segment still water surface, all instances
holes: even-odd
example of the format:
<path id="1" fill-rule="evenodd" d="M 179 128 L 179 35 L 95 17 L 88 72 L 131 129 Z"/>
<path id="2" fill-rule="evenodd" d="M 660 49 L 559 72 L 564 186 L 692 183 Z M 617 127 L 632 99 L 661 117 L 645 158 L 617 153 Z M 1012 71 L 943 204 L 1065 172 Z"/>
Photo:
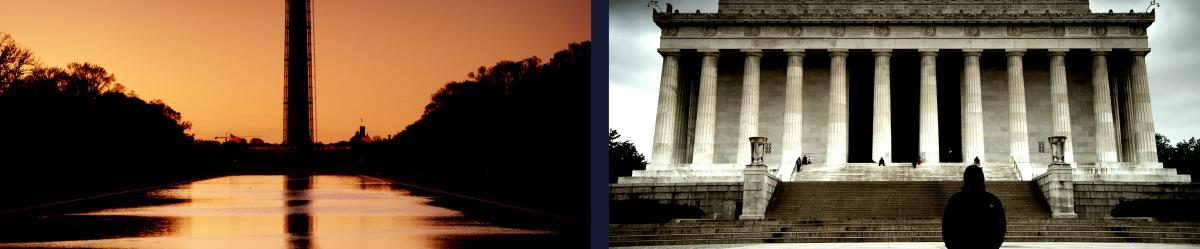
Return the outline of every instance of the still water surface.
<path id="1" fill-rule="evenodd" d="M 125 248 L 464 248 L 527 247 L 555 233 L 546 231 L 500 227 L 481 221 L 465 218 L 462 212 L 429 204 L 432 198 L 419 196 L 379 179 L 355 176 L 276 176 L 230 176 L 211 179 L 135 194 L 131 201 L 144 204 L 116 203 L 89 211 L 39 217 L 26 225 L 35 231 L 10 233 L 1 240 L 0 247 Z M 23 238 L 8 237 L 27 233 Z M 12 231 L 13 226 L 2 230 Z"/>

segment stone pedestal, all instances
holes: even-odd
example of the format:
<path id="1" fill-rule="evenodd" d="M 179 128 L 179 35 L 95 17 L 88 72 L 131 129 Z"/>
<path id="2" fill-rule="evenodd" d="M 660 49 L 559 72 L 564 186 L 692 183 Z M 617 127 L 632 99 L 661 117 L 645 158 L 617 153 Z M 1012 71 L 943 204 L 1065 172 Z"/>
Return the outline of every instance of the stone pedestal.
<path id="1" fill-rule="evenodd" d="M 765 212 L 775 187 L 779 181 L 779 178 L 769 172 L 768 168 L 764 163 L 763 157 L 767 150 L 766 148 L 767 138 L 763 137 L 752 137 L 748 139 L 751 154 L 750 163 L 744 170 L 743 187 L 743 204 L 742 213 L 738 218 L 745 220 L 757 220 L 765 218 Z"/>
<path id="2" fill-rule="evenodd" d="M 743 205 L 741 214 L 738 219 L 745 220 L 759 220 L 765 218 L 765 212 L 775 188 L 780 179 L 769 173 L 766 165 L 747 165 L 744 171 L 743 192 Z"/>
<path id="3" fill-rule="evenodd" d="M 1038 184 L 1048 202 L 1052 212 L 1052 217 L 1057 218 L 1078 218 L 1074 210 L 1074 192 L 1071 165 L 1063 163 L 1053 163 L 1048 168 L 1047 172 L 1035 178 L 1035 180 Z"/>

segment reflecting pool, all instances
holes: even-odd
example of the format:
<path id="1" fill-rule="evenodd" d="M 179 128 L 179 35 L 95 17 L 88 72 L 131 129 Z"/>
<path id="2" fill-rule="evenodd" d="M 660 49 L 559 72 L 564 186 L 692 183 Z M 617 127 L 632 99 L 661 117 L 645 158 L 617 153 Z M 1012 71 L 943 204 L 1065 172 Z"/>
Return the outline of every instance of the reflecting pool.
<path id="1" fill-rule="evenodd" d="M 513 248 L 538 247 L 543 241 L 552 241 L 556 233 L 549 231 L 503 227 L 465 217 L 462 212 L 448 208 L 431 205 L 432 198 L 415 195 L 384 180 L 361 176 L 246 175 L 221 177 L 113 198 L 85 210 L 18 219 L 0 224 L 0 247 L 103 248 Z"/>

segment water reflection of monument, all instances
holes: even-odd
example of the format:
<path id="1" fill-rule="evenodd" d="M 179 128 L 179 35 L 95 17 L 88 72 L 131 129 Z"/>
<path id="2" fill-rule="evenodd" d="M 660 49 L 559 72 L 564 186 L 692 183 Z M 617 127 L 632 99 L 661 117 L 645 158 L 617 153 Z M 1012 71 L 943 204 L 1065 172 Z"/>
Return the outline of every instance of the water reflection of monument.
<path id="1" fill-rule="evenodd" d="M 285 198 L 287 211 L 285 222 L 285 228 L 288 235 L 288 243 L 291 248 L 312 248 L 313 218 L 310 211 L 311 200 L 309 196 L 310 191 L 313 187 L 313 181 L 311 176 L 307 175 L 288 175 L 286 179 L 286 185 Z"/>

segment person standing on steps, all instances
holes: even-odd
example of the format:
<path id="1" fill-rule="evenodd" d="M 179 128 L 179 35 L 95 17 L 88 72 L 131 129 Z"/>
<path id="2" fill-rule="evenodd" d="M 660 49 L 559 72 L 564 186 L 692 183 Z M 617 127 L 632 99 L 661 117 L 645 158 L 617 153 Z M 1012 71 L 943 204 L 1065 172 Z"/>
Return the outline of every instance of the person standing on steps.
<path id="1" fill-rule="evenodd" d="M 981 166 L 981 164 L 979 163 L 981 163 L 979 158 L 977 157 L 975 157 L 973 161 L 974 164 L 972 165 Z"/>
<path id="2" fill-rule="evenodd" d="M 950 249 L 963 248 L 998 248 L 1002 245 L 1006 231 L 1005 211 L 1000 200 L 992 194 L 987 192 L 984 180 L 984 173 L 980 167 L 973 165 L 967 167 L 964 173 L 962 191 L 951 196 L 944 210 L 942 221 L 942 237 L 946 247 Z"/>
<path id="3" fill-rule="evenodd" d="M 878 162 L 878 166 L 885 166 L 884 158 L 882 157 L 881 157 Z"/>
<path id="4" fill-rule="evenodd" d="M 798 159 L 795 164 L 795 171 L 799 171 L 804 164 L 806 159 L 806 156 L 799 158 Z"/>

